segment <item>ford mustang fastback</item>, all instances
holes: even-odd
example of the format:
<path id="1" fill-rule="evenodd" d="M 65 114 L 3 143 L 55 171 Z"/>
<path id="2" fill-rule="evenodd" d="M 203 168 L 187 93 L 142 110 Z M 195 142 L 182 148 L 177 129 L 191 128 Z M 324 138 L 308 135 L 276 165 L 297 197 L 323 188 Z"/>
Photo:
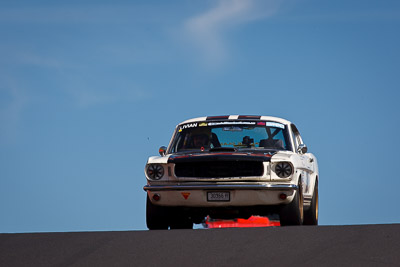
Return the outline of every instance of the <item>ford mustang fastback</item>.
<path id="1" fill-rule="evenodd" d="M 278 213 L 281 226 L 294 225 L 318 225 L 318 167 L 316 157 L 308 151 L 296 126 L 288 120 L 269 116 L 249 116 L 232 115 L 203 117 L 187 120 L 177 125 L 168 147 L 160 147 L 159 156 L 150 157 L 145 167 L 145 172 L 147 183 L 143 188 L 147 192 L 146 221 L 148 229 L 169 229 L 192 228 L 194 223 L 201 223 L 206 216 L 216 219 L 248 218 L 253 215 L 266 216 Z"/>

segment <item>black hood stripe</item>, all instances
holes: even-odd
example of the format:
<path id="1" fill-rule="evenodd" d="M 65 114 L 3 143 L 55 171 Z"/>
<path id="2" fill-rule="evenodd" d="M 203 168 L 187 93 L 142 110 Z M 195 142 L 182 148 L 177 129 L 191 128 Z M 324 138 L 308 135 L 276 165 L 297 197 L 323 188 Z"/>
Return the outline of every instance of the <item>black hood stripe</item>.
<path id="1" fill-rule="evenodd" d="M 253 119 L 257 120 L 261 119 L 261 116 L 249 115 L 241 115 L 237 118 L 240 119 Z"/>
<path id="2" fill-rule="evenodd" d="M 197 154 L 175 155 L 171 155 L 168 160 L 168 163 L 192 162 L 220 161 L 254 161 L 269 162 L 271 159 L 271 155 L 267 154 L 256 154 L 234 153 L 199 153 Z"/>
<path id="3" fill-rule="evenodd" d="M 227 115 L 223 115 L 225 116 L 208 116 L 206 119 L 206 121 L 219 120 L 229 119 L 229 116 Z"/>

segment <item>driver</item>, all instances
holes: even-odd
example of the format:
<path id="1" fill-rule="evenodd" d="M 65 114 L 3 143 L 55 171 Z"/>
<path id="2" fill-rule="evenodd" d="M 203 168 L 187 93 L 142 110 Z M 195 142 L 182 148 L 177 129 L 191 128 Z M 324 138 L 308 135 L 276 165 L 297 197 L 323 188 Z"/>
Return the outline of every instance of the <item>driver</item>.
<path id="1" fill-rule="evenodd" d="M 193 144 L 194 148 L 199 148 L 203 147 L 208 146 L 209 141 L 209 137 L 205 134 L 197 134 L 193 136 Z"/>

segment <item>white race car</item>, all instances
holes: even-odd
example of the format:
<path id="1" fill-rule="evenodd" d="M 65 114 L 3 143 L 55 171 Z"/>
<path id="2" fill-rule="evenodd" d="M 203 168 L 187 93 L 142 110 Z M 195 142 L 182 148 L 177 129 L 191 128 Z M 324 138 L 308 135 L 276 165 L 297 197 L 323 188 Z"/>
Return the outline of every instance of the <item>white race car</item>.
<path id="1" fill-rule="evenodd" d="M 148 229 L 167 229 L 192 228 L 194 223 L 201 223 L 206 216 L 217 219 L 248 218 L 252 215 L 260 215 L 279 214 L 280 225 L 318 225 L 318 182 L 319 178 L 317 161 L 314 155 L 308 152 L 297 128 L 294 124 L 284 119 L 267 116 L 249 116 L 231 115 L 202 117 L 188 120 L 178 124 L 168 146 L 159 149 L 160 156 L 149 157 L 145 169 L 147 184 L 143 187 L 147 194 L 146 219 Z"/>

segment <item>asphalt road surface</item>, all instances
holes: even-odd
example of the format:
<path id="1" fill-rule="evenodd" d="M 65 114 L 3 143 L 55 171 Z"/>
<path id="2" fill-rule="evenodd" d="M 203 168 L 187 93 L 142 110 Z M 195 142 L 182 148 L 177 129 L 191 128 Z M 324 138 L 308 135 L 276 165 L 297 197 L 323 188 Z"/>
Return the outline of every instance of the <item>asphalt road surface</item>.
<path id="1" fill-rule="evenodd" d="M 0 266 L 400 266 L 400 224 L 390 224 L 386 225 L 326 226 L 243 228 L 143 231 L 109 232 L 78 232 L 56 233 L 8 234 L 0 234 Z"/>

